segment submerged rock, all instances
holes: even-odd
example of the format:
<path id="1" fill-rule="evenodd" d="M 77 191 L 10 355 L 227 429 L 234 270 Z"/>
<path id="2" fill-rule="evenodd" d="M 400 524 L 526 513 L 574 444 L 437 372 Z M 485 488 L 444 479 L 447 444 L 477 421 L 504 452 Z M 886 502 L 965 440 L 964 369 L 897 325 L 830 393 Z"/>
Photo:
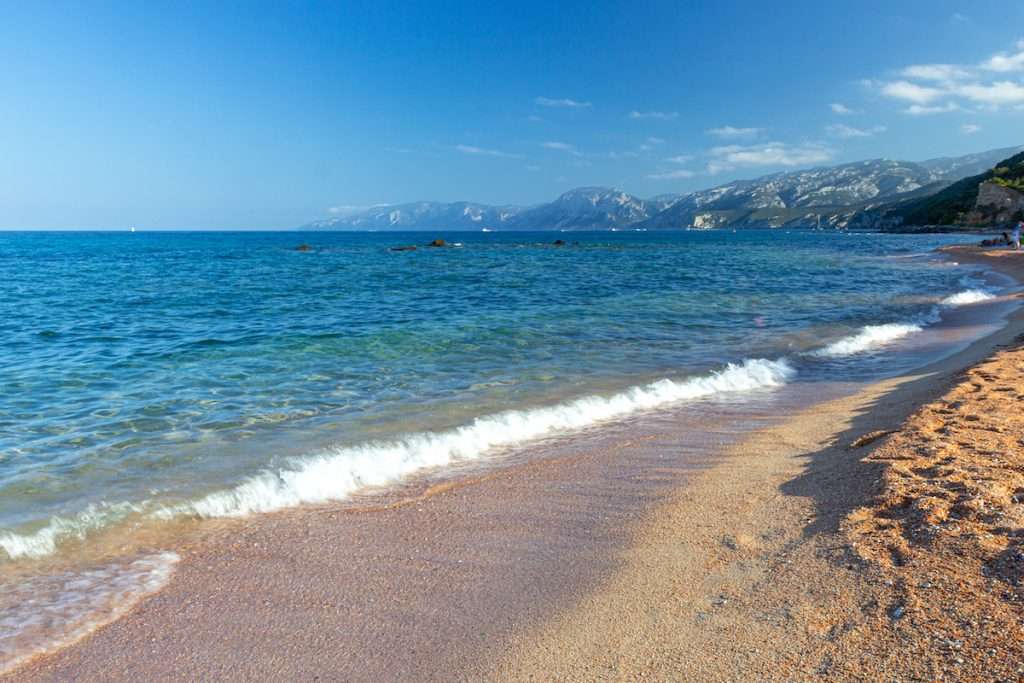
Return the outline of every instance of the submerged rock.
<path id="1" fill-rule="evenodd" d="M 444 247 L 448 244 L 442 239 L 436 239 L 432 241 L 426 246 L 433 247 Z"/>
<path id="2" fill-rule="evenodd" d="M 389 251 L 398 252 L 409 251 L 413 251 L 417 250 L 417 246 L 413 245 L 403 246 L 391 247 Z"/>
<path id="3" fill-rule="evenodd" d="M 308 252 L 313 250 L 312 246 L 308 244 L 302 243 L 295 247 L 294 250 L 298 252 Z"/>

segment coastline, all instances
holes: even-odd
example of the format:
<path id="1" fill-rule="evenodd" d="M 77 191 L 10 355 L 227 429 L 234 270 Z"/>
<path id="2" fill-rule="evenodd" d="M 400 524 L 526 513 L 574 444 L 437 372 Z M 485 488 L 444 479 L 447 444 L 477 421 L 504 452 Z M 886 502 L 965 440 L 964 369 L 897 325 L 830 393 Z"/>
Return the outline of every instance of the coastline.
<path id="1" fill-rule="evenodd" d="M 917 407 L 939 396 L 957 372 L 979 361 L 1024 329 L 1019 314 L 1001 331 L 939 363 L 906 376 L 872 384 L 854 396 L 815 406 L 778 425 L 768 425 L 703 469 L 657 466 L 658 449 L 686 447 L 665 436 L 626 446 L 650 452 L 645 467 L 601 485 L 591 453 L 529 463 L 440 488 L 406 503 L 365 515 L 328 508 L 281 513 L 232 526 L 231 538 L 181 549 L 182 564 L 170 585 L 119 620 L 66 649 L 39 657 L 12 673 L 20 680 L 140 678 L 286 677 L 322 675 L 349 678 L 410 675 L 422 679 L 491 677 L 630 678 L 667 671 L 712 678 L 755 672 L 781 676 L 780 663 L 810 667 L 809 639 L 841 622 L 815 615 L 814 604 L 834 603 L 853 615 L 866 594 L 883 604 L 884 589 L 854 568 L 843 574 L 824 538 L 871 491 L 858 460 L 830 442 L 846 443 L 876 429 L 894 429 Z M 770 575 L 776 599 L 815 588 L 818 598 L 784 610 L 762 588 Z M 591 496 L 604 497 L 603 519 L 586 519 L 587 504 L 571 504 Z M 644 481 L 630 487 L 630 477 L 664 477 L 665 501 Z M 836 485 L 853 477 L 859 484 L 835 499 Z M 622 457 L 621 450 L 597 456 L 604 463 Z M 751 608 L 778 616 L 752 620 Z M 408 631 L 441 625 L 415 639 Z M 390 540 L 377 533 L 386 527 L 396 532 Z"/>
<path id="2" fill-rule="evenodd" d="M 923 440 L 919 423 L 937 409 L 946 414 L 945 431 L 965 427 L 1018 439 L 1024 431 L 1024 417 L 972 413 L 978 407 L 962 401 L 965 390 L 977 392 L 978 372 L 993 383 L 983 401 L 994 391 L 1006 395 L 1007 378 L 991 374 L 993 366 L 1018 370 L 1024 362 L 1024 311 L 1017 311 L 1003 329 L 951 357 L 905 376 L 874 383 L 856 395 L 823 404 L 758 433 L 642 523 L 617 575 L 574 608 L 516 640 L 492 668 L 494 679 L 621 680 L 947 680 L 1013 680 L 1024 675 L 1019 623 L 1022 613 L 1018 568 L 1013 525 L 1000 531 L 1008 537 L 988 550 L 997 562 L 986 564 L 960 546 L 941 555 L 932 545 L 913 538 L 915 518 L 897 527 L 893 520 L 911 516 L 906 504 L 941 488 L 956 489 L 972 476 L 987 480 L 971 463 L 931 475 L 931 489 L 907 485 L 921 477 L 913 462 L 919 449 L 934 450 L 935 442 Z M 1024 272 L 1024 254 L 1014 263 L 974 248 L 952 248 L 957 258 L 987 264 L 1020 281 Z M 992 539 L 991 528 L 965 530 L 964 537 Z M 947 520 L 958 535 L 962 511 L 954 511 Z M 1017 477 L 1011 471 L 994 484 L 1001 491 Z M 1002 585 L 991 567 L 1002 561 Z M 964 455 L 958 451 L 942 461 L 947 465 Z"/>

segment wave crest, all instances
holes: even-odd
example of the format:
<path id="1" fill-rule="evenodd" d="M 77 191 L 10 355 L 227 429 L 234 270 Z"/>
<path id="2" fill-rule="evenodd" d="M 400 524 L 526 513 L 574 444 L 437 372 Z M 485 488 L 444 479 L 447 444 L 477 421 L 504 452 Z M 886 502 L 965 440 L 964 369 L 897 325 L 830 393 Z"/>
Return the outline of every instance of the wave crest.
<path id="1" fill-rule="evenodd" d="M 23 534 L 0 530 L 0 546 L 11 559 L 28 558 L 39 558 L 53 553 L 60 542 L 72 539 L 83 540 L 90 532 L 118 521 L 132 513 L 141 511 L 141 507 L 132 503 L 125 502 L 114 504 L 91 504 L 72 518 L 53 516 L 46 525 L 32 533 Z"/>
<path id="2" fill-rule="evenodd" d="M 915 324 L 891 323 L 892 324 L 873 325 L 865 326 L 857 333 L 839 340 L 825 347 L 814 352 L 813 355 L 832 358 L 843 357 L 862 353 L 887 344 L 914 333 L 922 330 L 922 326 Z"/>
<path id="3" fill-rule="evenodd" d="M 795 372 L 785 360 L 754 359 L 729 365 L 717 372 L 683 381 L 662 380 L 608 397 L 591 396 L 552 406 L 480 417 L 467 425 L 444 432 L 416 434 L 396 441 L 341 448 L 298 460 L 289 467 L 257 474 L 230 490 L 214 492 L 199 500 L 161 509 L 157 516 L 168 518 L 184 515 L 207 517 L 237 516 L 344 499 L 359 490 L 392 484 L 422 470 L 479 458 L 489 451 L 566 431 L 581 429 L 601 422 L 683 401 L 721 394 L 745 392 L 784 385 Z"/>
<path id="4" fill-rule="evenodd" d="M 968 305 L 992 299 L 994 295 L 982 289 L 969 289 L 954 294 L 942 299 L 941 304 L 948 306 L 959 306 Z"/>

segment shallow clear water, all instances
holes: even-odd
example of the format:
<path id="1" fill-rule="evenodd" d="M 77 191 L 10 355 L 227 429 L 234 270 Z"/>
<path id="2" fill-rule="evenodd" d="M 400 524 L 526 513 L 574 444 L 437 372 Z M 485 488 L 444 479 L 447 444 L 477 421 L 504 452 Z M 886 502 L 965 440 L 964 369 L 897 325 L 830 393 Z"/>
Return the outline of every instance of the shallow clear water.
<path id="1" fill-rule="evenodd" d="M 387 247 L 431 240 L 424 234 L 178 233 L 0 233 L 0 559 L 42 557 L 128 516 L 231 515 L 333 499 L 498 448 L 650 409 L 718 395 L 733 397 L 786 383 L 863 378 L 901 369 L 889 347 L 939 319 L 943 307 L 974 303 L 971 296 L 942 305 L 943 298 L 974 287 L 969 270 L 938 263 L 926 252 L 956 238 L 754 231 L 733 233 L 445 234 L 460 246 L 393 253 Z M 314 246 L 308 253 L 294 250 L 302 241 Z"/>
<path id="2" fill-rule="evenodd" d="M 0 233 L 0 674 L 33 655 L 72 642 L 117 617 L 169 580 L 178 561 L 170 537 L 198 518 L 236 516 L 326 501 L 360 500 L 423 476 L 438 477 L 632 437 L 635 432 L 670 435 L 675 466 L 698 464 L 757 425 L 875 378 L 918 366 L 994 329 L 1011 303 L 991 297 L 1009 284 L 934 256 L 932 249 L 957 238 L 755 231 L 738 233 L 452 234 L 453 247 L 393 253 L 389 246 L 427 242 L 434 234 L 184 233 Z"/>

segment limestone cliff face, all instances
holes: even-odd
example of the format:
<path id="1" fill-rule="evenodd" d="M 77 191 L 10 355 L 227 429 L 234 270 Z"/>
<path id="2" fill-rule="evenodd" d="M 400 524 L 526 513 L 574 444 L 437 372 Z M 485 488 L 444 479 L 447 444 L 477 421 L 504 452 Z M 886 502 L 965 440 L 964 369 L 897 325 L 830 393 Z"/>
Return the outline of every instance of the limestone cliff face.
<path id="1" fill-rule="evenodd" d="M 985 181 L 978 186 L 978 195 L 974 207 L 965 217 L 965 222 L 972 225 L 996 225 L 1024 219 L 1024 194 L 1016 190 L 1001 185 L 992 181 Z"/>

